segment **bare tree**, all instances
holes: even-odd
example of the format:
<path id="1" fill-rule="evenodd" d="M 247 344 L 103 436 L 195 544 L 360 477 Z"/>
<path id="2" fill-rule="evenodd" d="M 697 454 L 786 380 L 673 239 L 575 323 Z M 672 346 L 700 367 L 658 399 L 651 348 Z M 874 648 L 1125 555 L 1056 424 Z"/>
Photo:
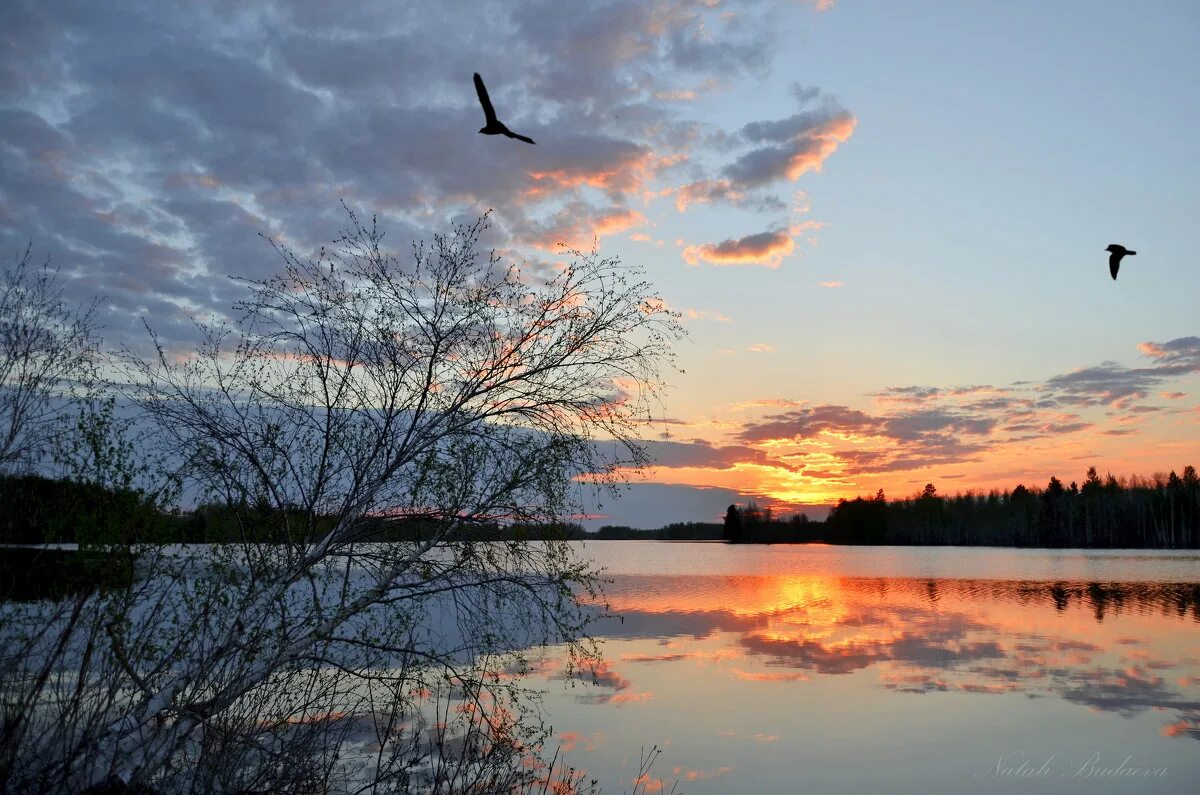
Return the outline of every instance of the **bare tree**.
<path id="1" fill-rule="evenodd" d="M 47 266 L 31 266 L 31 250 L 27 247 L 11 267 L 5 269 L 0 280 L 0 472 L 36 463 L 47 452 L 59 425 L 58 414 L 67 401 L 65 397 L 90 383 L 95 377 L 98 358 L 95 305 L 78 310 L 67 306 L 58 274 Z"/>
<path id="2" fill-rule="evenodd" d="M 53 621 L 81 630 L 44 632 L 45 616 L 29 609 L 23 681 L 42 679 L 45 693 L 90 691 L 91 699 L 43 697 L 25 711 L 35 725 L 65 727 L 48 735 L 26 730 L 9 766 L 9 782 L 52 782 L 51 788 L 81 788 L 112 780 L 173 790 L 271 788 L 329 790 L 507 791 L 549 782 L 553 771 L 534 762 L 545 736 L 535 701 L 521 685 L 526 649 L 561 643 L 570 665 L 594 665 L 598 655 L 585 630 L 602 585 L 575 547 L 561 540 L 476 541 L 477 527 L 554 522 L 578 510 L 579 482 L 612 486 L 623 472 L 646 463 L 638 440 L 681 327 L 637 272 L 613 260 L 573 252 L 561 270 L 536 278 L 477 251 L 484 220 L 415 248 L 409 263 L 388 254 L 376 225 L 364 226 L 351 214 L 349 232 L 311 261 L 278 247 L 284 271 L 272 280 L 246 282 L 249 293 L 233 326 L 203 326 L 204 344 L 181 362 L 160 344 L 153 362 L 128 357 L 135 400 L 159 430 L 158 445 L 178 455 L 194 488 L 226 505 L 241 527 L 241 542 L 183 551 L 149 547 L 139 558 L 139 578 L 128 592 L 96 595 L 80 607 L 60 606 Z M 442 694 L 456 706 L 424 730 L 432 694 Z"/>

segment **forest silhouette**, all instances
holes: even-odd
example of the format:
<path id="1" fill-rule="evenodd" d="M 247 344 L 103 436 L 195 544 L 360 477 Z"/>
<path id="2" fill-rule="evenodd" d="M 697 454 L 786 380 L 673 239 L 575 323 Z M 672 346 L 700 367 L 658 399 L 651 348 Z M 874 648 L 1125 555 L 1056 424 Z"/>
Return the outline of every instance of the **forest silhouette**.
<path id="1" fill-rule="evenodd" d="M 725 518 L 723 537 L 729 543 L 824 542 L 838 544 L 921 545 L 955 545 L 1096 548 L 1197 548 L 1200 544 L 1200 481 L 1194 466 L 1188 464 L 1180 477 L 1175 471 L 1150 477 L 1100 477 L 1095 467 L 1089 468 L 1081 485 L 1073 481 L 1068 486 L 1053 476 L 1045 488 L 1018 485 L 1011 490 L 968 491 L 943 498 L 931 482 L 915 496 L 889 501 L 881 489 L 874 496 L 840 500 L 824 522 L 810 522 L 802 514 L 785 520 L 777 519 L 769 508 L 730 506 Z"/>

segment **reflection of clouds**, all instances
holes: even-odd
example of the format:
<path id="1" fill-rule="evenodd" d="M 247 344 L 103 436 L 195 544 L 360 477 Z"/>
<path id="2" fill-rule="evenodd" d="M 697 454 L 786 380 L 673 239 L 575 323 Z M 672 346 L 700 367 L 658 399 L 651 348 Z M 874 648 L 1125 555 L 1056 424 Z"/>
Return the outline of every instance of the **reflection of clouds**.
<path id="1" fill-rule="evenodd" d="M 688 659 L 690 655 L 689 653 L 669 653 L 660 655 L 648 654 L 629 654 L 620 656 L 623 662 L 667 662 Z"/>
<path id="2" fill-rule="evenodd" d="M 1190 715 L 1168 725 L 1163 727 L 1162 734 L 1168 737 L 1189 737 L 1200 740 L 1200 711 L 1193 711 Z"/>
<path id="3" fill-rule="evenodd" d="M 593 666 L 579 668 L 571 674 L 552 674 L 546 679 L 559 680 L 577 680 L 596 687 L 612 690 L 614 692 L 587 692 L 576 695 L 576 700 L 581 703 L 618 705 L 648 701 L 655 697 L 652 691 L 625 692 L 631 688 L 631 682 L 616 671 L 609 660 L 601 660 Z"/>
<path id="4" fill-rule="evenodd" d="M 906 633 L 891 639 L 882 638 L 828 642 L 803 638 L 791 640 L 765 637 L 753 633 L 742 637 L 741 644 L 752 652 L 772 656 L 777 663 L 804 668 L 827 674 L 844 674 L 868 667 L 878 662 L 889 661 L 929 666 L 946 667 L 968 660 L 1004 657 L 1004 652 L 996 641 L 968 641 L 960 637 L 950 637 L 951 633 L 961 633 L 963 628 L 928 626 L 929 634 Z"/>
<path id="5" fill-rule="evenodd" d="M 692 637 L 698 640 L 718 631 L 740 631 L 752 628 L 755 623 L 754 619 L 738 617 L 724 611 L 717 610 L 698 612 L 671 613 L 667 612 L 642 612 L 626 608 L 621 610 L 619 618 L 605 618 L 594 622 L 590 629 L 596 637 L 634 638 Z"/>
<path id="6" fill-rule="evenodd" d="M 928 608 L 945 604 L 1000 603 L 1035 610 L 1052 606 L 1059 613 L 1085 606 L 1097 622 L 1127 614 L 1168 615 L 1200 621 L 1200 583 L 1170 582 L 1058 582 L 1007 580 L 851 577 L 822 575 L 702 576 L 666 577 L 647 575 L 617 576 L 607 594 L 613 611 L 621 617 L 603 620 L 593 627 L 598 635 L 621 637 L 704 637 L 718 630 L 736 631 L 754 627 L 766 615 L 801 616 L 808 622 L 830 623 L 835 613 L 843 623 L 878 620 L 847 608 L 858 603 L 882 602 Z M 1120 643 L 1134 645 L 1140 641 L 1123 636 Z"/>
<path id="7" fill-rule="evenodd" d="M 626 622 L 616 630 L 621 637 L 706 638 L 705 650 L 663 639 L 664 651 L 622 655 L 622 662 L 680 662 L 704 658 L 720 663 L 722 649 L 712 650 L 713 643 L 725 644 L 724 652 L 744 658 L 738 665 L 721 665 L 722 673 L 744 682 L 803 682 L 821 674 L 845 674 L 872 668 L 881 686 L 898 693 L 949 692 L 987 694 L 1020 693 L 1029 698 L 1058 698 L 1100 711 L 1129 716 L 1153 709 L 1173 712 L 1163 736 L 1200 738 L 1200 680 L 1193 648 L 1173 648 L 1163 640 L 1197 619 L 1200 586 L 1188 583 L 1113 583 L 861 578 L 786 575 L 765 576 L 652 578 L 618 577 L 610 594 Z M 1135 619 L 1136 629 L 1106 633 L 1099 628 Z"/>
<path id="8" fill-rule="evenodd" d="M 1148 709 L 1160 709 L 1169 708 L 1195 711 L 1200 710 L 1200 701 L 1183 699 L 1180 693 L 1167 686 L 1163 677 L 1151 674 L 1138 665 L 1123 669 L 1100 668 L 1091 670 L 1069 672 L 1062 683 L 1063 689 L 1059 694 L 1066 700 L 1106 711 L 1113 711 L 1126 717 Z"/>
<path id="9" fill-rule="evenodd" d="M 742 653 L 738 649 L 724 648 L 713 650 L 695 650 L 675 653 L 657 654 L 627 654 L 621 656 L 621 662 L 672 662 L 686 660 L 717 662 L 741 657 Z"/>
<path id="10" fill-rule="evenodd" d="M 737 668 L 733 668 L 728 671 L 736 678 L 745 681 L 758 681 L 783 682 L 806 681 L 811 677 L 802 672 L 763 672 L 747 671 Z"/>
<path id="11" fill-rule="evenodd" d="M 594 665 L 579 668 L 571 674 L 560 673 L 551 675 L 547 678 L 558 680 L 572 678 L 589 683 L 597 687 L 610 688 L 614 690 L 623 690 L 630 687 L 630 682 L 615 671 L 609 661 L 601 660 Z"/>

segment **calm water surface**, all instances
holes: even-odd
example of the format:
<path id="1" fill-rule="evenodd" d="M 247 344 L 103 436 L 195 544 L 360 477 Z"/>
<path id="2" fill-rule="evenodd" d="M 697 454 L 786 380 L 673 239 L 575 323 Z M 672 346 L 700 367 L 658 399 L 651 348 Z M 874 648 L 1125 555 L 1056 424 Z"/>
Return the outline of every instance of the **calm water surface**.
<path id="1" fill-rule="evenodd" d="M 534 680 L 544 682 L 546 711 L 569 762 L 603 781 L 607 792 L 630 790 L 642 746 L 663 748 L 649 785 L 690 793 L 751 792 L 778 793 L 1200 793 L 1200 556 L 1185 553 L 771 546 L 594 541 L 585 552 L 608 571 L 610 606 L 624 617 L 597 625 L 606 658 L 594 685 L 566 686 L 553 659 Z"/>

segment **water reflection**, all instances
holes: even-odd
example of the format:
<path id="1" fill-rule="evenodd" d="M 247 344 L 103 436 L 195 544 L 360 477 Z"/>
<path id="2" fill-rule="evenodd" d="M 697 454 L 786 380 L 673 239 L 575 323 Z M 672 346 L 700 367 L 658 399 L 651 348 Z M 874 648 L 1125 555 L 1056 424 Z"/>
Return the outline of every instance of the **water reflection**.
<path id="1" fill-rule="evenodd" d="M 977 579 L 944 579 L 792 575 L 680 576 L 618 575 L 610 591 L 611 603 L 616 612 L 683 613 L 723 612 L 740 617 L 770 614 L 795 609 L 843 610 L 855 602 L 873 598 L 895 598 L 936 607 L 944 597 L 950 602 L 988 602 L 1013 603 L 1030 608 L 1052 607 L 1060 613 L 1073 606 L 1087 606 L 1098 623 L 1107 615 L 1125 612 L 1171 615 L 1200 622 L 1200 583 L 1172 582 L 1083 582 Z"/>
<path id="2" fill-rule="evenodd" d="M 570 762 L 609 782 L 637 765 L 638 749 L 655 744 L 666 751 L 652 785 L 668 792 L 676 779 L 686 793 L 892 792 L 1079 793 L 1194 792 L 1200 769 L 1195 740 L 1200 738 L 1200 559 L 1195 553 L 1107 551 L 728 546 L 608 542 L 587 548 L 610 573 L 609 606 L 619 616 L 597 624 L 606 660 L 597 673 L 599 687 L 563 687 L 563 679 L 545 682 L 548 716 L 570 749 Z M 1153 781 L 1092 771 L 1122 766 L 1166 771 Z M 1023 759 L 1051 773 L 1035 781 L 1013 773 Z"/>
<path id="3" fill-rule="evenodd" d="M 1200 739 L 1200 637 L 1200 584 L 898 578 L 807 575 L 660 576 L 616 576 L 609 594 L 611 609 L 622 617 L 601 622 L 598 633 L 611 639 L 654 641 L 655 645 L 623 653 L 597 673 L 600 685 L 610 691 L 590 698 L 591 703 L 617 703 L 651 696 L 634 685 L 635 676 L 616 667 L 629 664 L 707 663 L 739 682 L 811 684 L 816 678 L 865 672 L 873 674 L 875 686 L 898 693 L 1022 694 L 1032 699 L 1049 697 L 1126 717 L 1149 711 L 1163 712 L 1162 735 Z"/>

